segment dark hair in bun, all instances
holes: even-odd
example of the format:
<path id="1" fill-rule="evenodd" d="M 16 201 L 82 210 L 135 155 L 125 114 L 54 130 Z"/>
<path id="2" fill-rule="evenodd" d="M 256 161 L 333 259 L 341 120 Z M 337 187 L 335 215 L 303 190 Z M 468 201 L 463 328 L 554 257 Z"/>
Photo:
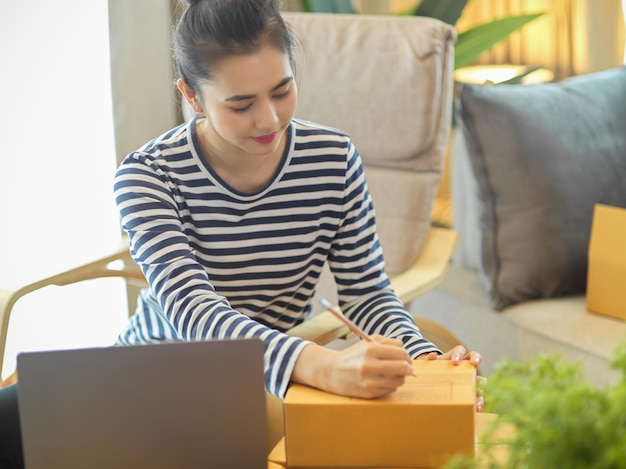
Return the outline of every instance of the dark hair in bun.
<path id="1" fill-rule="evenodd" d="M 177 74 L 198 94 L 200 81 L 211 80 L 215 69 L 222 59 L 235 55 L 242 55 L 257 52 L 264 44 L 270 44 L 288 55 L 293 67 L 293 52 L 294 44 L 293 35 L 280 14 L 280 1 L 274 0 L 184 0 L 187 6 L 178 23 L 173 37 L 173 53 Z"/>

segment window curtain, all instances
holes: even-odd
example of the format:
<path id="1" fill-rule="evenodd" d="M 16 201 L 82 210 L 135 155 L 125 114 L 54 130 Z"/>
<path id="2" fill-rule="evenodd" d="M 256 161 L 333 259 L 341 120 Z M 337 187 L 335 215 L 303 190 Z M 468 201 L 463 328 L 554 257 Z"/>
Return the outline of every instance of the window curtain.
<path id="1" fill-rule="evenodd" d="M 622 0 L 622 13 L 624 16 L 624 30 L 626 31 L 626 0 Z M 626 32 L 624 34 L 624 62 L 626 65 Z"/>

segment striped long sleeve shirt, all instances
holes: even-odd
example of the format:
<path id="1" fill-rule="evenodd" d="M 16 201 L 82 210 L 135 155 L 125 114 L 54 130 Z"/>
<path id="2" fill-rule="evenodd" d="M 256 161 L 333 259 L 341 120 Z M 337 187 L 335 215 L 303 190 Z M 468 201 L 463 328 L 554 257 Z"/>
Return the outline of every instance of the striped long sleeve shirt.
<path id="1" fill-rule="evenodd" d="M 241 193 L 222 181 L 201 156 L 193 119 L 152 140 L 127 156 L 116 172 L 114 190 L 123 228 L 129 234 L 131 254 L 148 281 L 149 288 L 141 293 L 137 310 L 118 339 L 118 344 L 137 344 L 160 341 L 259 338 L 265 343 L 265 377 L 267 390 L 280 397 L 284 396 L 297 356 L 308 342 L 283 333 L 305 320 L 311 311 L 311 302 L 323 265 L 327 260 L 336 280 L 340 307 L 346 315 L 368 332 L 400 339 L 412 357 L 437 349 L 421 335 L 412 318 L 395 295 L 385 273 L 383 255 L 376 231 L 373 204 L 368 192 L 360 156 L 348 136 L 334 129 L 294 119 L 288 131 L 288 141 L 278 170 L 267 186 L 255 193 Z"/>

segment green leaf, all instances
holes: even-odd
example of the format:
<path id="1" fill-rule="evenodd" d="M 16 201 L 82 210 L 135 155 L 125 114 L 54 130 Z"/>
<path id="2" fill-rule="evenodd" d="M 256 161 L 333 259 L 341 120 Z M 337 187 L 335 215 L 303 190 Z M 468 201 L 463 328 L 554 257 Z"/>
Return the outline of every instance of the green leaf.
<path id="1" fill-rule="evenodd" d="M 334 10 L 335 13 L 351 14 L 355 13 L 350 0 L 333 0 Z"/>
<path id="2" fill-rule="evenodd" d="M 488 50 L 496 44 L 507 38 L 511 33 L 519 29 L 526 24 L 542 15 L 542 13 L 529 14 L 513 16 L 497 19 L 491 22 L 480 25 L 458 34 L 458 37 L 455 49 L 455 68 L 459 68 L 470 64 L 480 56 L 484 52 Z"/>
<path id="3" fill-rule="evenodd" d="M 423 0 L 415 9 L 413 14 L 417 16 L 424 16 L 436 18 L 451 25 L 455 25 L 469 0 Z"/>
<path id="4" fill-rule="evenodd" d="M 501 84 L 509 84 L 507 85 L 516 84 L 522 84 L 524 78 L 537 70 L 541 68 L 542 67 L 537 66 L 533 67 L 529 67 L 521 73 L 507 80 L 498 83 Z"/>
<path id="5" fill-rule="evenodd" d="M 350 14 L 355 13 L 350 0 L 301 0 L 301 7 L 304 12 L 315 13 L 339 13 Z"/>
<path id="6" fill-rule="evenodd" d="M 304 11 L 314 13 L 333 13 L 334 9 L 333 0 L 302 0 L 303 8 Z"/>

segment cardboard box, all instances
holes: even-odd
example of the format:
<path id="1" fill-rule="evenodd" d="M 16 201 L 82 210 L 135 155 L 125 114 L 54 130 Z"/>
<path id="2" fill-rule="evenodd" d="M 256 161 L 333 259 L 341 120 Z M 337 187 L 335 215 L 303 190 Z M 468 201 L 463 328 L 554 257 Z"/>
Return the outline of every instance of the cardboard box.
<path id="1" fill-rule="evenodd" d="M 588 255 L 587 297 L 587 311 L 626 320 L 626 209 L 599 204 L 595 205 Z"/>
<path id="2" fill-rule="evenodd" d="M 510 440 L 514 433 L 514 428 L 511 424 L 505 423 L 500 423 L 494 431 L 493 428 L 497 418 L 497 414 L 483 413 L 475 413 L 475 428 L 477 444 L 476 447 L 476 456 L 486 458 L 499 464 L 499 467 L 505 467 L 508 455 L 508 446 L 506 442 Z M 268 469 L 293 469 L 287 463 L 285 447 L 285 440 L 283 436 L 270 453 L 268 457 Z M 386 468 L 375 468 L 378 469 L 388 469 Z"/>
<path id="3" fill-rule="evenodd" d="M 474 455 L 475 437 L 476 369 L 466 361 L 456 367 L 446 360 L 426 361 L 413 361 L 416 377 L 407 377 L 404 385 L 393 393 L 382 398 L 367 400 L 339 396 L 301 385 L 292 385 L 285 396 L 284 405 L 286 458 L 289 467 L 383 467 L 388 468 L 439 467 L 455 454 Z"/>

